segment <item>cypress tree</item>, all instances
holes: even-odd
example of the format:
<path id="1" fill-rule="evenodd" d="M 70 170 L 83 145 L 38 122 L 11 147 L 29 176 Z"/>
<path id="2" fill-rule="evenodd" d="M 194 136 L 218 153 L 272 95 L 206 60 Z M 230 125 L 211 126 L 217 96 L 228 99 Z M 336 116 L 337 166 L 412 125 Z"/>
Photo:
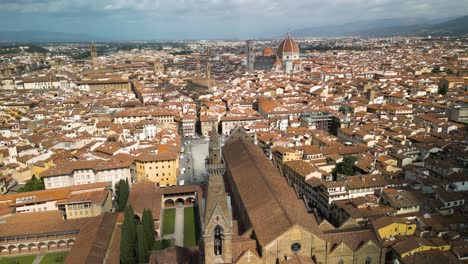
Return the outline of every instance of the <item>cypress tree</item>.
<path id="1" fill-rule="evenodd" d="M 119 183 L 118 188 L 119 186 L 118 197 L 118 209 L 119 211 L 123 211 L 126 207 L 127 202 L 129 195 L 129 187 L 128 180 L 120 180 Z"/>
<path id="2" fill-rule="evenodd" d="M 152 211 L 148 209 L 145 209 L 143 213 L 142 222 L 143 227 L 148 247 L 150 250 L 153 246 L 155 237 L 155 232 L 154 223 L 152 215 Z"/>
<path id="3" fill-rule="evenodd" d="M 120 262 L 127 264 L 132 264 L 136 262 L 135 256 L 136 238 L 137 238 L 136 221 L 134 217 L 134 213 L 132 208 L 130 205 L 125 208 L 124 216 L 124 220 L 121 227 L 122 228 L 121 232 L 120 251 Z"/>
<path id="4" fill-rule="evenodd" d="M 137 255 L 137 259 L 138 263 L 147 263 L 148 261 L 148 244 L 147 244 L 143 226 L 142 224 L 138 224 L 137 227 L 137 245 L 136 249 Z"/>

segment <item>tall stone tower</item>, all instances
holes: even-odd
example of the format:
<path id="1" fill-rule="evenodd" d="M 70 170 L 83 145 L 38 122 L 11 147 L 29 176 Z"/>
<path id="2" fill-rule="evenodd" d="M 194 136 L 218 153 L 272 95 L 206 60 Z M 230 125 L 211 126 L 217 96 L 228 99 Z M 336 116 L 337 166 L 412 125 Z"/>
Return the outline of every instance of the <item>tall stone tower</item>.
<path id="1" fill-rule="evenodd" d="M 201 73 L 201 67 L 200 60 L 200 56 L 197 57 L 196 72 L 196 77 L 198 78 L 202 78 Z"/>
<path id="2" fill-rule="evenodd" d="M 254 70 L 255 55 L 254 48 L 254 41 L 252 40 L 247 40 L 247 67 L 248 71 L 250 71 Z"/>
<path id="3" fill-rule="evenodd" d="M 95 44 L 93 42 L 90 46 L 90 51 L 92 63 L 93 68 L 97 68 L 98 67 L 97 56 L 97 49 Z"/>
<path id="4" fill-rule="evenodd" d="M 209 80 L 211 79 L 211 64 L 209 63 L 207 63 L 205 67 L 205 78 Z"/>
<path id="5" fill-rule="evenodd" d="M 209 157 L 207 163 L 208 168 L 207 166 L 208 172 L 210 169 L 210 165 L 222 165 L 221 148 L 217 131 L 215 125 L 213 125 L 210 137 L 209 148 Z"/>
<path id="6" fill-rule="evenodd" d="M 213 127 L 209 145 L 209 156 L 207 160 L 208 182 L 204 205 L 203 223 L 203 237 L 204 259 L 204 263 L 208 264 L 225 263 L 232 263 L 232 245 L 233 227 L 232 214 L 230 200 L 226 192 L 223 177 L 225 167 L 221 155 L 221 149 L 216 130 Z"/>

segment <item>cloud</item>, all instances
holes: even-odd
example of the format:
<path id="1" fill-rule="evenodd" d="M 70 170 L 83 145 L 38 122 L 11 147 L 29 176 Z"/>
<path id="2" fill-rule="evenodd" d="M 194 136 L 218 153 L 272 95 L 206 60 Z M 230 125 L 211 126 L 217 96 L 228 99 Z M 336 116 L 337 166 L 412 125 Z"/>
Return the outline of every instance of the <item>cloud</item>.
<path id="1" fill-rule="evenodd" d="M 46 29 L 51 27 L 57 30 L 88 30 L 97 33 L 122 32 L 126 29 L 143 34 L 162 33 L 175 35 L 177 32 L 202 36 L 226 36 L 232 33 L 251 37 L 264 32 L 278 32 L 293 28 L 346 23 L 361 20 L 388 18 L 431 18 L 450 17 L 466 15 L 468 8 L 468 1 L 462 0 L 441 1 L 436 0 L 279 0 L 0 0 L 0 23 L 9 26 L 12 30 L 30 27 L 34 24 L 35 29 Z"/>

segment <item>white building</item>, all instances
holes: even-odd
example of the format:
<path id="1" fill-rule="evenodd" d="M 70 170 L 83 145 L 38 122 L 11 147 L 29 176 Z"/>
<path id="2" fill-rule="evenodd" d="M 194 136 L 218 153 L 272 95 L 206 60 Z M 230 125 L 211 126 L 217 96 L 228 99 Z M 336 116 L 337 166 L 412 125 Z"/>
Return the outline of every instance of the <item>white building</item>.
<path id="1" fill-rule="evenodd" d="M 44 179 L 45 188 L 49 189 L 101 182 L 112 182 L 112 188 L 121 180 L 127 180 L 131 185 L 131 170 L 130 172 L 131 162 L 124 163 L 113 160 L 108 161 L 98 160 L 89 160 L 85 161 L 68 161 L 51 168 L 44 172 L 39 176 Z"/>

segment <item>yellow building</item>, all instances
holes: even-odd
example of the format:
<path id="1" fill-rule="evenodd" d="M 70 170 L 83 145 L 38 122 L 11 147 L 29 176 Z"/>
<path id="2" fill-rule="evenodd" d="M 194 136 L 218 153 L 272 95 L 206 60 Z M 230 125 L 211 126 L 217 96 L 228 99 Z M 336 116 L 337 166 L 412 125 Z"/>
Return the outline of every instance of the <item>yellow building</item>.
<path id="1" fill-rule="evenodd" d="M 279 146 L 271 148 L 273 163 L 280 168 L 282 168 L 285 162 L 300 160 L 302 159 L 302 153 L 301 151 L 282 146 Z"/>
<path id="2" fill-rule="evenodd" d="M 49 160 L 41 161 L 36 162 L 31 168 L 31 173 L 37 177 L 43 172 L 47 170 L 54 165 L 52 160 L 50 158 Z"/>
<path id="3" fill-rule="evenodd" d="M 172 186 L 177 184 L 177 179 L 179 168 L 179 162 L 178 151 L 174 149 L 166 149 L 165 151 L 161 151 L 161 147 L 159 150 L 152 151 L 148 151 L 141 154 L 135 158 L 135 166 L 137 182 L 145 178 L 157 183 L 157 185 L 162 187 L 167 186 Z"/>
<path id="4" fill-rule="evenodd" d="M 416 222 L 414 221 L 407 220 L 403 218 L 397 217 L 386 216 L 378 218 L 372 221 L 372 225 L 376 234 L 380 240 L 388 239 L 392 237 L 399 236 L 405 236 L 414 235 L 416 228 Z"/>
<path id="5" fill-rule="evenodd" d="M 56 203 L 59 208 L 63 206 L 65 209 L 65 214 L 67 219 L 71 219 L 89 217 L 93 217 L 98 216 L 102 213 L 106 212 L 110 212 L 112 208 L 111 190 L 105 189 L 107 190 L 101 190 L 80 192 L 72 193 L 65 201 Z"/>
<path id="6" fill-rule="evenodd" d="M 393 251 L 397 254 L 399 258 L 404 258 L 413 255 L 418 252 L 433 250 L 447 251 L 451 249 L 451 247 L 443 238 L 435 237 L 430 240 L 413 236 L 411 236 L 405 240 L 400 242 L 393 245 L 392 246 Z"/>

